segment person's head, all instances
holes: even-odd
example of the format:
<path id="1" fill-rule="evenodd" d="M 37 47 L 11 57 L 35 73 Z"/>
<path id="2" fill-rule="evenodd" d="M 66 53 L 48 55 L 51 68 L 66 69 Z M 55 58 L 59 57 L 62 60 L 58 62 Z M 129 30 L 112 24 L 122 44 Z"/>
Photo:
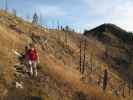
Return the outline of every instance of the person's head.
<path id="1" fill-rule="evenodd" d="M 28 46 L 25 46 L 25 51 L 26 51 L 30 48 Z"/>
<path id="2" fill-rule="evenodd" d="M 29 44 L 29 46 L 31 50 L 35 50 L 35 45 L 33 44 Z"/>
<path id="3" fill-rule="evenodd" d="M 29 46 L 30 48 L 34 48 L 34 44 L 32 43 L 30 43 Z"/>
<path id="4" fill-rule="evenodd" d="M 107 68 L 103 70 L 105 71 L 103 72 L 107 73 L 108 72 Z"/>

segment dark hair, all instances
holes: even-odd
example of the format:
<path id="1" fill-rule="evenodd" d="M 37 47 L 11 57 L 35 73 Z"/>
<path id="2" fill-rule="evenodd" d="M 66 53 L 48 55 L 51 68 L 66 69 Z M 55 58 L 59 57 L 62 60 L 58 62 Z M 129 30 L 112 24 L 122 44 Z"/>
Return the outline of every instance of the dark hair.
<path id="1" fill-rule="evenodd" d="M 34 45 L 35 44 L 31 43 L 30 42 L 29 47 L 34 47 Z"/>
<path id="2" fill-rule="evenodd" d="M 28 49 L 28 46 L 25 46 L 25 49 Z"/>

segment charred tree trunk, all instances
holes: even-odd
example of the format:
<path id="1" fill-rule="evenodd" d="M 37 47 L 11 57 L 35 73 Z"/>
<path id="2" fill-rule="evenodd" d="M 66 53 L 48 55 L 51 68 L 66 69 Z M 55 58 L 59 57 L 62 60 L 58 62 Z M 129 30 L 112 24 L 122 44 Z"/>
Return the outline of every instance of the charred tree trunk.
<path id="1" fill-rule="evenodd" d="M 39 18 L 36 12 L 35 12 L 33 16 L 32 23 L 33 24 L 37 25 L 38 24 L 38 20 Z"/>
<path id="2" fill-rule="evenodd" d="M 122 95 L 125 99 L 125 88 L 126 84 L 124 80 L 122 91 Z"/>
<path id="3" fill-rule="evenodd" d="M 128 90 L 129 93 L 129 97 L 131 94 L 131 77 L 129 80 L 129 87 L 128 85 L 129 92 Z"/>
<path id="4" fill-rule="evenodd" d="M 128 92 L 130 97 L 132 85 L 132 71 L 131 70 L 133 69 L 129 69 L 128 73 L 127 74 L 128 78 L 127 82 L 128 80 L 128 87 L 129 91 Z M 127 52 L 129 56 L 129 62 L 128 65 L 129 63 L 129 68 L 132 68 L 132 52 L 129 50 L 127 50 Z"/>
<path id="5" fill-rule="evenodd" d="M 60 24 L 58 20 L 57 23 L 57 30 L 60 31 Z"/>
<path id="6" fill-rule="evenodd" d="M 59 42 L 60 44 L 61 40 L 60 31 L 60 25 L 58 20 L 57 22 L 57 39 Z"/>
<path id="7" fill-rule="evenodd" d="M 9 1 L 5 0 L 5 10 L 7 13 L 8 9 L 8 2 Z"/>
<path id="8" fill-rule="evenodd" d="M 67 48 L 68 43 L 68 39 L 67 35 L 68 37 L 68 32 L 65 32 L 65 40 L 64 47 Z"/>
<path id="9" fill-rule="evenodd" d="M 93 51 L 90 56 L 90 61 L 91 73 L 93 70 Z"/>
<path id="10" fill-rule="evenodd" d="M 82 73 L 84 73 L 86 64 L 86 47 L 87 43 L 86 42 L 88 41 L 84 40 L 84 49 L 83 60 Z"/>
<path id="11" fill-rule="evenodd" d="M 59 43 L 61 43 L 61 39 L 60 32 L 59 30 L 57 33 L 57 39 Z"/>
<path id="12" fill-rule="evenodd" d="M 107 84 L 108 80 L 108 72 L 106 68 L 104 71 L 103 84 L 103 91 L 105 91 L 107 87 L 107 86 L 108 82 Z"/>
<path id="13" fill-rule="evenodd" d="M 82 69 L 82 40 L 80 38 L 80 65 L 79 70 L 81 73 Z"/>

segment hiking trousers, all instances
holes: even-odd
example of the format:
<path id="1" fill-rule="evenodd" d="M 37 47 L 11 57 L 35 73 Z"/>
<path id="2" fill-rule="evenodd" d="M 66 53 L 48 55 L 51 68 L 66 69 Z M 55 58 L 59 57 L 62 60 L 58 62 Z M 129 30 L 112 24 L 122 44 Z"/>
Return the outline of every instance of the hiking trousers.
<path id="1" fill-rule="evenodd" d="M 34 75 L 37 76 L 37 61 L 33 61 L 29 60 L 30 69 L 30 73 L 32 77 Z"/>

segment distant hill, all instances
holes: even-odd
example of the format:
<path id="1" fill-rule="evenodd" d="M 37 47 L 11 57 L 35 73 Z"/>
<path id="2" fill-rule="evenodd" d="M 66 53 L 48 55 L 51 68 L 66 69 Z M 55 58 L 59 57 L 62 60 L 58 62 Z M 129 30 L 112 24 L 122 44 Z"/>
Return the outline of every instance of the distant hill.
<path id="1" fill-rule="evenodd" d="M 133 33 L 128 32 L 121 28 L 113 24 L 103 24 L 95 28 L 90 30 L 86 30 L 84 33 L 84 35 L 88 37 L 88 39 L 93 38 L 95 38 L 105 46 L 106 50 L 106 54 L 107 54 L 105 59 L 104 59 L 110 66 L 110 68 L 112 68 L 116 70 L 121 74 L 124 79 L 128 81 L 129 77 L 130 77 L 131 80 L 133 75 L 132 73 L 133 71 L 133 44 Z"/>
<path id="2" fill-rule="evenodd" d="M 121 28 L 113 24 L 103 24 L 95 28 L 88 31 L 86 31 L 85 30 L 84 35 L 89 36 L 91 36 L 98 37 L 96 38 L 104 42 L 111 43 L 109 42 L 113 41 L 111 42 L 116 41 L 120 40 L 118 41 L 123 42 L 131 44 L 133 43 L 133 34 L 128 32 Z"/>

